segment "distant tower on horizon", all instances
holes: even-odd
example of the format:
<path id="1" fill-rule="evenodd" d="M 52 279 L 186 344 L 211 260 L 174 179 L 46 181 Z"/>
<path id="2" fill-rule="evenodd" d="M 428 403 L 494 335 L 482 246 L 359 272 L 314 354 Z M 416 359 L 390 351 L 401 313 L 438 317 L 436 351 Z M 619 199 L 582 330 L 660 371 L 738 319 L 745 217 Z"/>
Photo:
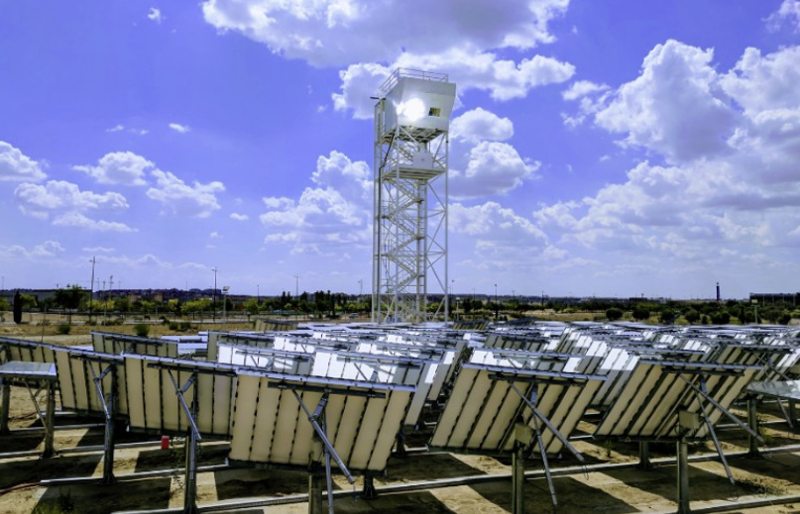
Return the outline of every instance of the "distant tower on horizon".
<path id="1" fill-rule="evenodd" d="M 721 301 L 720 288 L 719 282 L 717 282 L 716 285 L 716 301 L 719 302 Z"/>
<path id="2" fill-rule="evenodd" d="M 375 106 L 373 256 L 372 321 L 377 323 L 396 322 L 423 322 L 442 312 L 446 322 L 449 314 L 447 238 L 449 123 L 455 99 L 455 87 L 446 74 L 400 69 L 394 72 L 382 86 Z M 436 295 L 439 306 L 437 313 L 427 313 L 429 295 Z"/>

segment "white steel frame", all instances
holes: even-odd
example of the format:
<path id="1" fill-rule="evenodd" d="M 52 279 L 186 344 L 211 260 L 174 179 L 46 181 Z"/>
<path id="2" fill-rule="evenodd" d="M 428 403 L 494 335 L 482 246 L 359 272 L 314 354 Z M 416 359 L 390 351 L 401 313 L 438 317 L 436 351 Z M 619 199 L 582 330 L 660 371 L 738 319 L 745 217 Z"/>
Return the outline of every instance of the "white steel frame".
<path id="1" fill-rule="evenodd" d="M 448 165 L 449 129 L 423 128 L 395 123 L 392 128 L 385 125 L 387 110 L 392 108 L 386 97 L 403 77 L 448 82 L 448 75 L 412 70 L 396 70 L 381 87 L 381 96 L 375 106 L 374 173 L 373 261 L 372 323 L 399 322 L 424 322 L 442 313 L 447 322 L 449 312 L 447 238 L 448 224 Z M 432 166 L 428 169 L 417 169 L 410 166 L 418 151 L 428 151 L 432 157 Z M 443 299 L 435 313 L 428 315 L 428 294 L 441 294 Z"/>

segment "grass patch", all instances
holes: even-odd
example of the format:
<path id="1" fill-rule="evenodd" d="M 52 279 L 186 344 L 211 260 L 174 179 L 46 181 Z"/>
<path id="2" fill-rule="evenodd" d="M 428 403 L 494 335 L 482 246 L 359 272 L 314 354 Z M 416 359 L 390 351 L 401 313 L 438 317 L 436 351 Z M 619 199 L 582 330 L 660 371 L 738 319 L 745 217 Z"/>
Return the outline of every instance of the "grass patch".
<path id="1" fill-rule="evenodd" d="M 786 494 L 787 490 L 779 484 L 776 484 L 759 477 L 754 479 L 744 479 L 736 480 L 737 487 L 743 492 L 749 494 L 766 497 L 773 496 L 781 496 Z"/>
<path id="2" fill-rule="evenodd" d="M 150 327 L 146 324 L 142 323 L 141 323 L 134 325 L 133 329 L 135 334 L 140 337 L 146 337 L 149 335 Z"/>
<path id="3" fill-rule="evenodd" d="M 75 503 L 71 497 L 71 493 L 68 489 L 67 492 L 59 491 L 59 498 L 38 504 L 31 514 L 60 514 L 77 512 Z"/>

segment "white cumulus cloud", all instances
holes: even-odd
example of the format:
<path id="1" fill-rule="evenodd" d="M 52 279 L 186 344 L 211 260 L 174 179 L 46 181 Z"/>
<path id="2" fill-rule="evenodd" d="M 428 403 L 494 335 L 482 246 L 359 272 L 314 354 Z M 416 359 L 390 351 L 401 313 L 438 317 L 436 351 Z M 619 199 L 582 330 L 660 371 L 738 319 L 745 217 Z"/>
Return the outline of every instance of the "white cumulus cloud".
<path id="1" fill-rule="evenodd" d="M 713 52 L 673 41 L 655 47 L 645 60 L 640 77 L 612 91 L 610 104 L 597 114 L 597 124 L 613 133 L 627 132 L 626 143 L 645 147 L 653 159 L 632 166 L 623 182 L 609 184 L 582 200 L 541 206 L 533 215 L 537 223 L 553 240 L 589 250 L 637 254 L 637 263 L 620 261 L 616 272 L 661 273 L 666 261 L 683 270 L 706 269 L 720 263 L 746 270 L 761 248 L 800 247 L 796 231 L 800 223 L 800 169 L 796 163 L 800 150 L 800 97 L 792 84 L 799 80 L 800 54 L 797 47 L 787 47 L 767 56 L 749 47 L 732 70 L 718 70 L 712 63 Z"/>
<path id="2" fill-rule="evenodd" d="M 39 181 L 45 179 L 47 175 L 42 171 L 41 167 L 38 163 L 22 153 L 19 149 L 4 141 L 0 141 L 0 181 Z"/>
<path id="3" fill-rule="evenodd" d="M 184 215 L 201 218 L 208 217 L 213 212 L 220 209 L 216 194 L 224 191 L 225 187 L 221 182 L 215 181 L 205 184 L 194 182 L 191 186 L 170 172 L 155 169 L 150 173 L 156 182 L 155 186 L 148 189 L 146 193 L 148 197 L 163 204 L 164 212 L 176 215 Z"/>
<path id="4" fill-rule="evenodd" d="M 451 204 L 449 211 L 449 226 L 454 238 L 467 245 L 466 252 L 459 252 L 460 255 L 469 255 L 460 264 L 464 267 L 477 270 L 506 270 L 524 268 L 541 260 L 541 255 L 549 245 L 547 235 L 530 220 L 510 209 L 491 201 L 480 205 L 468 206 L 458 203 Z M 551 249 L 549 253 L 553 255 L 555 249 Z"/>
<path id="5" fill-rule="evenodd" d="M 566 90 L 562 94 L 564 100 L 572 101 L 577 100 L 590 94 L 601 92 L 608 90 L 609 86 L 602 84 L 597 84 L 590 81 L 581 80 L 575 82 Z"/>
<path id="6" fill-rule="evenodd" d="M 467 112 L 452 120 L 450 128 L 450 134 L 452 139 L 461 139 L 467 142 L 473 143 L 477 143 L 481 141 L 503 141 L 511 138 L 514 133 L 513 123 L 507 118 L 501 118 L 495 114 L 479 107 L 475 109 Z"/>
<path id="7" fill-rule="evenodd" d="M 54 226 L 72 227 L 104 232 L 110 231 L 121 232 L 135 232 L 136 230 L 121 222 L 111 222 L 103 220 L 94 220 L 87 217 L 82 213 L 74 211 L 70 211 L 56 216 L 53 221 Z"/>
<path id="8" fill-rule="evenodd" d="M 164 18 L 160 10 L 156 8 L 150 8 L 147 15 L 148 19 L 149 19 L 159 24 L 162 22 Z"/>
<path id="9" fill-rule="evenodd" d="M 763 111 L 774 111 L 780 109 L 797 109 L 800 104 L 800 47 L 794 46 L 763 56 L 757 48 L 747 48 L 733 69 L 721 77 L 722 89 L 742 106 L 747 114 L 754 116 Z"/>
<path id="10" fill-rule="evenodd" d="M 355 118 L 369 118 L 372 112 L 370 99 L 390 70 L 400 67 L 428 70 L 446 70 L 461 92 L 471 89 L 486 90 L 494 99 L 503 100 L 524 97 L 532 87 L 566 81 L 576 72 L 571 64 L 539 55 L 523 56 L 516 61 L 501 57 L 504 50 L 513 49 L 523 55 L 540 44 L 553 42 L 555 38 L 548 27 L 551 21 L 566 12 L 570 0 L 476 0 L 466 3 L 460 0 L 389 0 L 379 3 L 369 0 L 339 0 L 324 2 L 312 0 L 207 0 L 203 5 L 205 20 L 222 32 L 234 31 L 266 45 L 275 53 L 289 59 L 301 59 L 314 66 L 347 67 L 341 73 L 342 91 L 331 96 L 336 110 L 352 110 Z"/>
<path id="11" fill-rule="evenodd" d="M 64 181 L 49 181 L 43 185 L 28 183 L 19 184 L 14 192 L 15 200 L 22 212 L 29 214 L 34 213 L 46 213 L 50 211 L 64 211 L 73 210 L 78 211 L 93 210 L 116 211 L 124 210 L 129 207 L 127 201 L 123 195 L 115 192 L 110 192 L 99 194 L 89 191 L 81 191 L 77 185 Z"/>
<path id="12" fill-rule="evenodd" d="M 179 133 L 183 134 L 188 132 L 192 129 L 187 125 L 185 125 L 173 122 L 168 125 L 170 129 Z"/>
<path id="13" fill-rule="evenodd" d="M 0 256 L 17 259 L 23 258 L 24 259 L 42 258 L 55 257 L 63 253 L 67 250 L 57 241 L 51 240 L 46 240 L 42 244 L 36 245 L 30 249 L 25 248 L 24 246 L 18 245 L 0 246 Z"/>
<path id="14" fill-rule="evenodd" d="M 671 162 L 682 162 L 727 151 L 726 139 L 732 134 L 738 120 L 738 114 L 730 106 L 719 82 L 719 76 L 711 64 L 714 51 L 700 49 L 672 40 L 656 46 L 644 60 L 640 77 L 621 86 L 613 95 L 607 107 L 596 113 L 595 120 L 599 126 L 613 132 L 625 134 L 624 144 L 643 147 L 660 153 Z"/>
<path id="15" fill-rule="evenodd" d="M 774 31 L 778 31 L 784 23 L 788 23 L 793 28 L 795 32 L 800 32 L 800 0 L 784 0 L 777 11 L 772 14 L 767 20 L 769 28 Z"/>
<path id="16" fill-rule="evenodd" d="M 322 2 L 314 0 L 208 0 L 202 4 L 206 21 L 222 31 L 235 31 L 266 45 L 273 51 L 291 59 L 302 59 L 315 66 L 339 66 L 357 62 L 385 62 L 396 58 L 404 52 L 419 53 L 440 53 L 454 47 L 471 48 L 509 48 L 526 49 L 555 40 L 548 27 L 550 21 L 565 12 L 569 0 L 478 0 L 467 3 L 457 0 L 440 0 L 434 3 L 423 0 L 389 0 L 379 3 L 368 0 L 335 0 Z"/>
<path id="17" fill-rule="evenodd" d="M 43 185 L 28 183 L 19 184 L 13 193 L 15 202 L 22 213 L 39 219 L 46 220 L 53 218 L 53 225 L 58 226 L 77 227 L 91 230 L 106 231 L 122 231 L 127 232 L 135 230 L 121 223 L 90 219 L 83 213 L 89 211 L 101 213 L 112 213 L 126 210 L 129 206 L 125 196 L 115 192 L 108 192 L 100 194 L 89 191 L 83 191 L 75 184 L 64 181 L 49 181 Z"/>
<path id="18" fill-rule="evenodd" d="M 540 162 L 529 162 L 522 158 L 514 147 L 506 143 L 483 141 L 470 150 L 466 168 L 463 172 L 451 168 L 451 194 L 458 198 L 472 198 L 484 196 L 504 194 L 520 186 L 527 180 L 534 178 L 536 170 L 540 167 Z"/>
<path id="19" fill-rule="evenodd" d="M 316 169 L 311 175 L 311 179 L 317 187 L 306 187 L 299 199 L 267 197 L 263 199 L 267 211 L 260 215 L 260 221 L 268 232 L 265 238 L 266 243 L 290 244 L 292 253 L 329 253 L 331 247 L 353 244 L 366 245 L 370 239 L 368 225 L 371 214 L 371 201 L 372 185 L 369 178 L 369 167 L 362 161 L 353 162 L 342 153 L 334 151 L 328 157 L 319 156 Z"/>
<path id="20" fill-rule="evenodd" d="M 93 178 L 99 183 L 106 184 L 141 186 L 146 184 L 146 173 L 154 168 L 154 164 L 143 157 L 129 151 L 108 153 L 99 159 L 97 166 L 82 165 L 73 167 L 74 170 L 81 171 Z"/>

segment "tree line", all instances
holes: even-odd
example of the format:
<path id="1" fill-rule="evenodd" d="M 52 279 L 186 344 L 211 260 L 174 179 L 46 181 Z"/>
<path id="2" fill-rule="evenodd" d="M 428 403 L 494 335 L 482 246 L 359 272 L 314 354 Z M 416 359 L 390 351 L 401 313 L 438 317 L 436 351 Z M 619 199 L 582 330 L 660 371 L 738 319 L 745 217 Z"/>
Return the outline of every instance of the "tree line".
<path id="1" fill-rule="evenodd" d="M 467 319 L 497 318 L 512 319 L 545 313 L 565 314 L 576 313 L 595 313 L 610 321 L 629 319 L 667 324 L 678 322 L 693 324 L 766 323 L 785 324 L 795 317 L 800 317 L 798 307 L 790 302 L 778 302 L 768 305 L 759 305 L 746 300 L 729 300 L 724 302 L 667 300 L 659 302 L 637 299 L 628 301 L 594 298 L 580 302 L 570 299 L 529 300 L 522 297 L 493 301 L 491 297 L 450 297 L 450 316 Z M 318 319 L 332 319 L 345 314 L 370 312 L 372 307 L 371 296 L 319 290 L 312 293 L 304 292 L 297 296 L 286 290 L 278 296 L 250 297 L 236 303 L 228 296 L 218 295 L 215 299 L 206 297 L 183 301 L 176 299 L 161 301 L 152 298 L 130 297 L 122 295 L 91 299 L 89 292 L 77 285 L 69 285 L 55 291 L 54 296 L 41 300 L 30 294 L 18 294 L 19 309 L 29 312 L 51 312 L 60 310 L 84 313 L 126 314 L 131 313 L 184 316 L 216 312 L 242 313 L 251 316 L 267 314 L 312 316 Z M 0 311 L 11 311 L 13 306 L 7 299 L 0 297 Z M 440 312 L 440 301 L 428 302 L 428 312 Z"/>

